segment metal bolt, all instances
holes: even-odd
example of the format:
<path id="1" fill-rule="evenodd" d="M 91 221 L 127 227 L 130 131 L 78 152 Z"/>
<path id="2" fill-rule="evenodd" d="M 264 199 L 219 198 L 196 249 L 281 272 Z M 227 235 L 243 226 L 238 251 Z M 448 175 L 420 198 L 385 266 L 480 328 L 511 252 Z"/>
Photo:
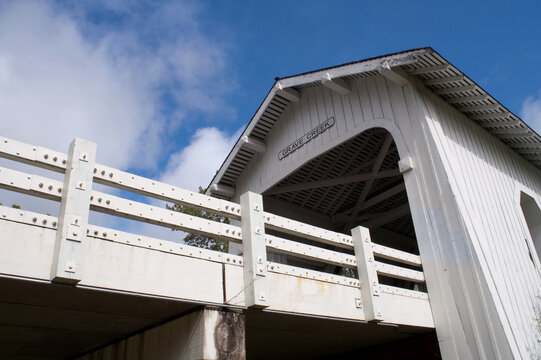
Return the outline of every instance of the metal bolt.
<path id="1" fill-rule="evenodd" d="M 66 160 L 62 160 L 62 164 L 66 165 L 65 164 L 68 162 Z"/>
<path id="2" fill-rule="evenodd" d="M 54 163 L 55 162 L 59 159 L 55 156 L 54 158 L 53 158 Z"/>
<path id="3" fill-rule="evenodd" d="M 110 204 L 110 200 L 106 200 L 106 204 L 110 205 L 108 204 Z"/>
<path id="4" fill-rule="evenodd" d="M 35 217 L 31 220 L 34 222 L 38 221 L 37 220 L 37 218 Z"/>
<path id="5" fill-rule="evenodd" d="M 62 188 L 58 188 L 58 193 L 62 193 Z"/>
<path id="6" fill-rule="evenodd" d="M 105 171 L 103 169 L 101 172 L 101 175 L 105 175 Z"/>
<path id="7" fill-rule="evenodd" d="M 47 220 L 45 219 L 41 222 L 45 225 L 47 222 Z"/>
<path id="8" fill-rule="evenodd" d="M 53 186 L 51 185 L 49 185 L 48 189 L 51 190 L 53 189 Z"/>
<path id="9" fill-rule="evenodd" d="M 42 183 L 40 183 L 39 186 L 41 188 L 43 188 L 44 184 Z"/>
<path id="10" fill-rule="evenodd" d="M 44 154 L 44 158 L 47 159 L 48 159 L 49 155 L 48 157 L 48 154 Z"/>

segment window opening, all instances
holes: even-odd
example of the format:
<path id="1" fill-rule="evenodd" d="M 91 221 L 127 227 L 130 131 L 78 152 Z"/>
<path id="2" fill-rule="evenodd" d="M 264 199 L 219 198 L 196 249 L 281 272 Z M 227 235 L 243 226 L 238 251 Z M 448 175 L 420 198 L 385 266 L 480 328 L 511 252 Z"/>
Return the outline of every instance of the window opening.
<path id="1" fill-rule="evenodd" d="M 536 253 L 539 260 L 541 257 L 541 210 L 538 205 L 534 198 L 523 192 L 521 192 L 520 201 L 521 208 L 525 219 L 531 240 L 530 243 L 529 239 L 525 239 L 527 244 L 531 261 L 535 264 L 534 257 L 534 253 Z M 531 248 L 531 244 L 533 244 L 534 249 Z"/>

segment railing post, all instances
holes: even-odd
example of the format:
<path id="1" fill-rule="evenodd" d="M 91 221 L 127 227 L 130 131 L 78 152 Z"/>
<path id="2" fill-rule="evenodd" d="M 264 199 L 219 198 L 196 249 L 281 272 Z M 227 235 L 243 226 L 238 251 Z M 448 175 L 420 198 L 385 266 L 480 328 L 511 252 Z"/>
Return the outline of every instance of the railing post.
<path id="1" fill-rule="evenodd" d="M 266 296 L 267 285 L 266 282 L 267 264 L 265 234 L 265 227 L 262 195 L 251 192 L 247 192 L 240 196 L 241 212 L 242 239 L 243 245 L 244 277 L 245 301 L 247 307 L 268 307 Z"/>
<path id="2" fill-rule="evenodd" d="M 96 144 L 76 137 L 70 147 L 63 186 L 61 204 L 54 250 L 51 274 L 51 280 L 57 282 L 75 284 L 82 279 L 83 255 L 83 241 L 86 237 L 95 157 L 96 151 Z"/>
<path id="3" fill-rule="evenodd" d="M 369 229 L 359 226 L 352 229 L 352 236 L 357 264 L 361 290 L 361 295 L 366 321 L 382 321 L 383 319 L 379 296 L 380 295 L 379 282 L 377 274 Z"/>

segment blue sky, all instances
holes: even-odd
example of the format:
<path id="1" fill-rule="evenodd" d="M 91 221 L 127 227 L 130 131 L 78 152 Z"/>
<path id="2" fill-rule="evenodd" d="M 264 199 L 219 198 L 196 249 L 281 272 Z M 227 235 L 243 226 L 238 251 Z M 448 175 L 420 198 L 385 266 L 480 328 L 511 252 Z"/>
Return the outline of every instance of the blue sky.
<path id="1" fill-rule="evenodd" d="M 412 48 L 431 46 L 516 114 L 520 115 L 539 132 L 541 127 L 541 28 L 539 24 L 541 1 L 507 2 L 491 1 L 416 2 L 308 1 L 85 1 L 0 1 L 0 135 L 65 152 L 75 135 L 98 143 L 98 162 L 192 189 L 206 185 L 278 76 L 284 76 Z"/>

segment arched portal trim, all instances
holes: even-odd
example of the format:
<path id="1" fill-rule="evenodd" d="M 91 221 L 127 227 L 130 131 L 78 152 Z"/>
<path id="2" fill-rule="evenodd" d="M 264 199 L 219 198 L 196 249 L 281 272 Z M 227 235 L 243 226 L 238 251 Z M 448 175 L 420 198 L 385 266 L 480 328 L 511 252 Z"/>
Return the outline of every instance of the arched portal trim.
<path id="1" fill-rule="evenodd" d="M 392 120 L 384 118 L 378 118 L 365 121 L 356 127 L 345 136 L 337 138 L 312 152 L 309 157 L 305 157 L 297 162 L 290 164 L 288 168 L 281 172 L 281 178 L 271 178 L 262 187 L 262 192 L 266 191 L 300 168 L 305 164 L 332 149 L 356 137 L 369 130 L 377 128 L 385 129 L 392 137 L 397 148 L 400 158 L 402 159 L 410 156 L 410 153 L 407 144 L 401 131 Z"/>

